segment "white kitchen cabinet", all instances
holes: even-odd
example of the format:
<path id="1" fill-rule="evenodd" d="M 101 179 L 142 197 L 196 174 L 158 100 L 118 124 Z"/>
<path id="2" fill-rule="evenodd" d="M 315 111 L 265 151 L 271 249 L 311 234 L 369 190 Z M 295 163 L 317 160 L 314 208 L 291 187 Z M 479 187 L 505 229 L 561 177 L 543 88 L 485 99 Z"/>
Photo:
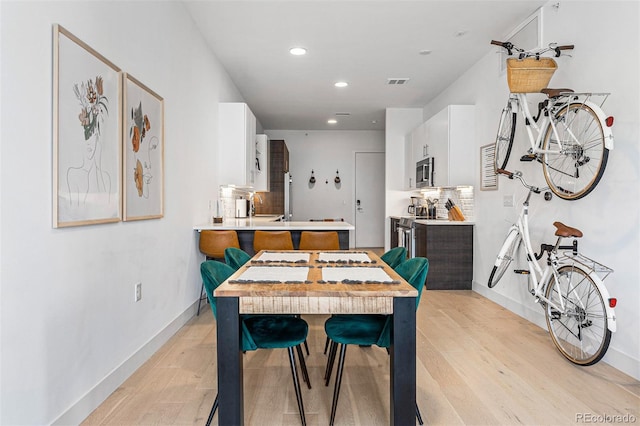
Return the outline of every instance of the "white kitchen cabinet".
<path id="1" fill-rule="evenodd" d="M 254 186 L 256 170 L 256 118 L 249 108 L 245 103 L 219 103 L 219 128 L 218 171 L 219 183 L 223 185 Z"/>
<path id="2" fill-rule="evenodd" d="M 255 162 L 254 187 L 256 191 L 263 192 L 268 192 L 270 188 L 269 167 L 270 163 L 269 152 L 269 140 L 267 134 L 258 134 L 256 137 L 255 148 L 256 152 L 255 155 L 256 159 Z"/>
<path id="3" fill-rule="evenodd" d="M 414 159 L 413 144 L 413 133 L 408 133 L 405 138 L 404 157 L 404 171 L 403 190 L 415 190 L 416 188 L 415 184 L 416 172 L 416 168 Z"/>
<path id="4" fill-rule="evenodd" d="M 433 185 L 438 187 L 445 186 L 473 185 L 476 180 L 477 147 L 475 141 L 475 107 L 471 105 L 449 105 L 427 121 L 424 133 L 429 155 L 434 158 L 434 180 Z"/>

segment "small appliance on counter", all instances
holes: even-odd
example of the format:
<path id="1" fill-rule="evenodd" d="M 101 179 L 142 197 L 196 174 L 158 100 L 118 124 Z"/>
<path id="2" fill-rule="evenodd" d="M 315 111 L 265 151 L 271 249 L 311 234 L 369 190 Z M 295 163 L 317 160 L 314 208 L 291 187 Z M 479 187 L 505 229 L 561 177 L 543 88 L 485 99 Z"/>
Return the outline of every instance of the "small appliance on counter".
<path id="1" fill-rule="evenodd" d="M 250 207 L 250 203 L 248 199 L 245 199 L 241 197 L 235 201 L 235 217 L 238 218 L 247 218 L 249 211 Z"/>

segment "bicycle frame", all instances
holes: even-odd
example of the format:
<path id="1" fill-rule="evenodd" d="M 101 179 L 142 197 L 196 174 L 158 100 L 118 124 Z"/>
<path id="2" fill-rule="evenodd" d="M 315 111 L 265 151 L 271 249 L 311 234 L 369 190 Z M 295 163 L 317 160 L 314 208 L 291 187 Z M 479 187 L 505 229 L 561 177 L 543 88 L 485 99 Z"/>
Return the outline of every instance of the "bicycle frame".
<path id="1" fill-rule="evenodd" d="M 559 281 L 558 269 L 564 266 L 574 266 L 576 262 L 572 260 L 572 256 L 564 256 L 562 262 L 556 253 L 561 241 L 561 237 L 558 238 L 554 250 L 548 252 L 549 259 L 545 268 L 541 267 L 532 246 L 529 231 L 528 213 L 530 196 L 533 192 L 530 190 L 524 203 L 523 208 L 517 220 L 510 228 L 508 236 L 515 230 L 523 240 L 530 280 L 529 288 L 531 293 L 536 297 L 536 301 L 541 301 L 559 311 L 566 312 L 565 297 L 560 298 L 560 307 L 545 297 L 545 288 L 552 276 Z M 593 280 L 605 301 L 605 309 L 607 313 L 607 327 L 611 332 L 615 332 L 617 328 L 616 323 L 615 311 L 609 304 L 610 295 L 603 282 L 597 274 L 595 268 L 590 267 L 586 267 L 587 275 Z M 579 267 L 585 267 L 584 263 L 577 261 Z"/>
<path id="2" fill-rule="evenodd" d="M 562 145 L 562 141 L 558 135 L 555 121 L 552 118 L 558 110 L 572 103 L 579 103 L 586 106 L 594 111 L 601 123 L 605 123 L 607 117 L 599 106 L 588 99 L 593 96 L 609 96 L 605 93 L 579 93 L 570 92 L 563 94 L 554 101 L 550 101 L 550 105 L 544 108 L 545 112 L 540 123 L 536 122 L 531 113 L 527 100 L 527 93 L 510 93 L 509 100 L 513 111 L 523 116 L 525 127 L 531 147 L 531 154 L 560 153 L 565 149 Z M 560 150 L 543 150 L 541 147 L 548 126 L 550 126 L 554 135 L 560 146 Z M 609 126 L 603 125 L 602 128 L 604 135 L 605 147 L 611 151 L 614 146 L 612 131 Z M 579 144 L 579 140 L 575 135 L 571 135 L 575 143 Z M 585 97 L 583 101 L 578 101 L 581 96 Z"/>

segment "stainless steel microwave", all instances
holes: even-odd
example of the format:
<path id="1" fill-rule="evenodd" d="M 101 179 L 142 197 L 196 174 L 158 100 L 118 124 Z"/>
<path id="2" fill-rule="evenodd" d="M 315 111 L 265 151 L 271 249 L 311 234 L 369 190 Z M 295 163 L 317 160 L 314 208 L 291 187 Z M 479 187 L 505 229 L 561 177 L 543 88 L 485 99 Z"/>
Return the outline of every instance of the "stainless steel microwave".
<path id="1" fill-rule="evenodd" d="M 419 188 L 435 186 L 434 179 L 434 157 L 427 157 L 427 158 L 416 163 L 416 187 Z"/>

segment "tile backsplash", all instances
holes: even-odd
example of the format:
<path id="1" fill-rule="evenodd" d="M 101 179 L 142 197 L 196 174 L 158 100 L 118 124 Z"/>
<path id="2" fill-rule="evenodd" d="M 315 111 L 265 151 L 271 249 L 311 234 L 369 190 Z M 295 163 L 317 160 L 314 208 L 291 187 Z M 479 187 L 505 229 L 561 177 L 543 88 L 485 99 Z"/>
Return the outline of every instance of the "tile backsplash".
<path id="1" fill-rule="evenodd" d="M 448 211 L 445 206 L 448 199 L 449 199 L 460 208 L 467 221 L 475 221 L 474 208 L 474 190 L 472 186 L 460 186 L 458 187 L 447 187 L 437 188 L 421 191 L 420 192 L 423 198 L 436 199 L 438 200 L 436 211 L 437 217 L 439 219 L 448 219 Z"/>

